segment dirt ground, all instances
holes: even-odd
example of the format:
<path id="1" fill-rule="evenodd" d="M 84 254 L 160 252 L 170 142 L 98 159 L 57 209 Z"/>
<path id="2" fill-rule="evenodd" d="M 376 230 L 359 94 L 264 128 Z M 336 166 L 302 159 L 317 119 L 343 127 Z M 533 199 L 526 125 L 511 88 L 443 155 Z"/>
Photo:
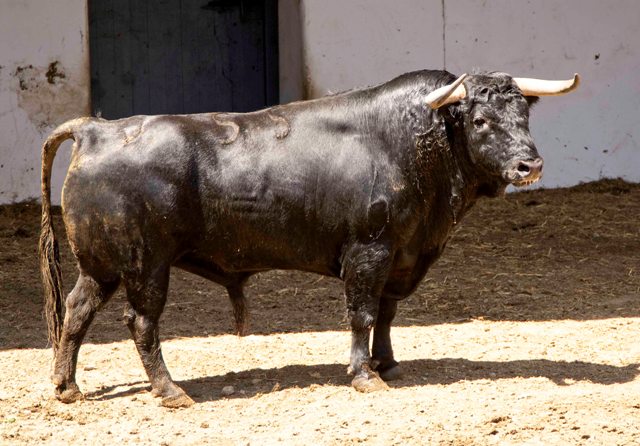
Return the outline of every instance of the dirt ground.
<path id="1" fill-rule="evenodd" d="M 402 303 L 392 333 L 395 352 L 406 374 L 387 391 L 362 395 L 350 388 L 347 373 L 349 342 L 341 285 L 339 281 L 297 272 L 276 271 L 256 276 L 250 283 L 252 335 L 242 338 L 233 337 L 231 308 L 221 287 L 176 270 L 161 327 L 164 356 L 175 380 L 197 401 L 190 409 L 163 409 L 151 395 L 140 361 L 122 319 L 122 293 L 113 298 L 95 320 L 79 355 L 78 382 L 87 399 L 68 406 L 55 401 L 49 377 L 51 352 L 47 347 L 36 253 L 40 207 L 33 203 L 0 207 L 0 444 L 74 444 L 255 445 L 272 444 L 373 445 L 435 444 L 626 445 L 640 442 L 640 186 L 609 180 L 567 189 L 513 193 L 502 199 L 481 201 L 463 222 L 443 255 L 414 295 Z M 72 287 L 77 274 L 57 216 L 66 289 Z"/>

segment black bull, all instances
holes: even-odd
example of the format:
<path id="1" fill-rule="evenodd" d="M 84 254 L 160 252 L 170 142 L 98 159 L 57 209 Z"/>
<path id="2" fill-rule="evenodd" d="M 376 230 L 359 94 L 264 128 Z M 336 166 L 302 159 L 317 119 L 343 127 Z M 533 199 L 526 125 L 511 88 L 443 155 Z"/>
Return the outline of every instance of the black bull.
<path id="1" fill-rule="evenodd" d="M 68 403 L 83 397 L 74 379 L 79 346 L 97 310 L 123 285 L 128 299 L 125 317 L 155 394 L 167 406 L 187 406 L 193 402 L 172 380 L 162 359 L 157 326 L 166 300 L 170 267 L 176 266 L 226 286 L 233 305 L 238 331 L 243 333 L 246 313 L 242 284 L 254 273 L 271 269 L 296 269 L 342 278 L 352 331 L 350 370 L 354 375 L 353 386 L 362 392 L 386 388 L 385 381 L 400 375 L 389 338 L 397 302 L 411 294 L 444 248 L 455 225 L 480 196 L 499 196 L 508 184 L 525 185 L 540 178 L 542 164 L 528 130 L 529 103 L 537 98 L 524 96 L 517 82 L 505 73 L 471 74 L 447 101 L 428 102 L 427 95 L 452 83 L 456 77 L 444 71 L 423 71 L 407 74 L 379 86 L 245 114 L 217 113 L 175 116 L 139 116 L 113 121 L 84 117 L 59 126 L 44 144 L 42 156 L 43 209 L 40 248 L 49 335 L 56 355 L 52 377 L 58 399 Z M 77 284 L 63 302 L 58 250 L 50 218 L 50 171 L 57 148 L 68 137 L 75 141 L 62 195 L 63 219 L 79 271 Z M 373 327 L 372 352 L 368 340 Z"/>

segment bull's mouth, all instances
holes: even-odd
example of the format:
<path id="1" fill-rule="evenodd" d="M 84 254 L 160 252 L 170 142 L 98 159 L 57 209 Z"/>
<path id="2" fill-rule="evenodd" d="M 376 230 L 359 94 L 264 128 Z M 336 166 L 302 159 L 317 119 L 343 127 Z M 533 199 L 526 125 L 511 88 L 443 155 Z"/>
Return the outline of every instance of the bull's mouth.
<path id="1" fill-rule="evenodd" d="M 516 180 L 511 182 L 511 184 L 517 187 L 524 187 L 529 186 L 539 181 L 541 177 L 542 176 L 538 176 L 535 178 L 530 178 L 532 179 L 525 178 Z"/>
<path id="2" fill-rule="evenodd" d="M 531 185 L 537 182 L 542 176 L 542 171 L 543 161 L 540 157 L 533 159 L 516 161 L 504 174 L 506 180 L 513 185 L 517 187 L 522 187 Z"/>
<path id="3" fill-rule="evenodd" d="M 523 172 L 519 172 L 515 169 L 511 169 L 503 172 L 503 180 L 507 183 L 512 185 L 516 187 L 522 187 L 529 186 L 539 181 L 542 176 L 541 172 L 531 172 L 523 174 Z"/>

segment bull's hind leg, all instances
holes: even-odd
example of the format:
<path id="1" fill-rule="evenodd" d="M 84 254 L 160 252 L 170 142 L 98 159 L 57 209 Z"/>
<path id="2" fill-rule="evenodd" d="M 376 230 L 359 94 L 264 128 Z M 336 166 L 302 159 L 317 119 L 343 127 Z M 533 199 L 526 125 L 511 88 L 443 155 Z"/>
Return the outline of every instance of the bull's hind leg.
<path id="1" fill-rule="evenodd" d="M 100 306 L 110 298 L 118 287 L 118 280 L 107 283 L 101 283 L 81 272 L 73 289 L 66 299 L 66 311 L 59 346 L 55 354 L 55 359 L 52 380 L 56 387 L 56 398 L 65 403 L 70 403 L 82 399 L 82 395 L 75 381 L 75 375 L 79 348 L 90 324 Z"/>
<path id="2" fill-rule="evenodd" d="M 397 305 L 397 300 L 381 298 L 380 302 L 379 311 L 374 331 L 372 350 L 374 367 L 384 381 L 389 381 L 401 378 L 401 371 L 399 367 L 398 362 L 394 359 L 390 335 L 390 331 L 391 323 L 396 315 Z"/>
<path id="3" fill-rule="evenodd" d="M 169 266 L 155 270 L 151 276 L 142 280 L 126 280 L 127 297 L 129 304 L 125 311 L 125 321 L 131 333 L 152 387 L 152 394 L 162 397 L 162 405 L 168 407 L 187 407 L 193 404 L 193 400 L 179 387 L 174 383 L 167 369 L 161 353 L 158 322 L 165 305 L 169 280 Z"/>
<path id="4" fill-rule="evenodd" d="M 384 246 L 372 245 L 358 248 L 347 257 L 345 264 L 345 292 L 349 317 L 352 329 L 352 340 L 350 364 L 349 371 L 355 375 L 352 381 L 352 385 L 357 391 L 368 392 L 389 388 L 373 368 L 369 347 L 370 332 L 378 317 L 379 303 L 383 285 L 387 276 L 391 257 L 388 250 Z"/>

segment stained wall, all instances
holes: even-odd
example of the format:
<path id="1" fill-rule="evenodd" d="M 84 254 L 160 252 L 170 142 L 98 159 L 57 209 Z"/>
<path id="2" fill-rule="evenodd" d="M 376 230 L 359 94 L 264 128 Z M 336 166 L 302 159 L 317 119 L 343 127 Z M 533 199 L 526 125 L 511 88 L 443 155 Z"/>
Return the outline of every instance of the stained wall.
<path id="1" fill-rule="evenodd" d="M 604 177 L 620 177 L 640 182 L 640 29 L 636 20 L 640 15 L 640 2 L 633 0 L 568 0 L 561 2 L 538 0 L 519 1 L 497 0 L 405 0 L 393 3 L 386 0 L 280 0 L 280 97 L 285 102 L 382 82 L 407 71 L 424 68 L 445 68 L 457 74 L 475 69 L 507 71 L 513 75 L 546 78 L 566 78 L 578 71 L 584 79 L 579 91 L 564 97 L 543 99 L 532 112 L 531 131 L 546 162 L 542 187 L 566 186 Z M 90 87 L 86 0 L 1 0 L 0 5 L 0 204 L 38 197 L 40 193 L 40 147 L 47 134 L 62 121 L 89 113 Z M 69 142 L 61 147 L 53 170 L 53 202 L 59 203 L 60 190 L 69 157 Z"/>
<path id="2" fill-rule="evenodd" d="M 0 5 L 0 203 L 6 203 L 40 196 L 40 147 L 46 136 L 53 128 L 68 119 L 89 114 L 90 89 L 86 0 L 62 0 L 50 1 L 28 0 L 1 0 Z M 63 146 L 54 166 L 54 202 L 59 202 L 60 189 L 69 159 L 68 141 Z"/>

